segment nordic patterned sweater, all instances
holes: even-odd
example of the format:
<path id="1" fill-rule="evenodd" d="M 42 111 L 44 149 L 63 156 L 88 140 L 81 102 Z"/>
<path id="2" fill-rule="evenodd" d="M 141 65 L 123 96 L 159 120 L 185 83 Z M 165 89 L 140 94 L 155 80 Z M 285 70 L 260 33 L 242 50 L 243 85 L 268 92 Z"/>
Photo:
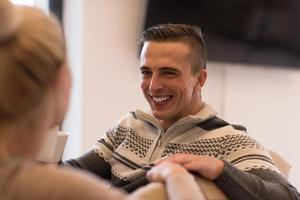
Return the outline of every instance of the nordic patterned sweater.
<path id="1" fill-rule="evenodd" d="M 211 156 L 224 160 L 225 166 L 223 173 L 214 181 L 225 194 L 231 199 L 300 199 L 299 194 L 294 187 L 289 184 L 279 173 L 267 151 L 258 142 L 253 139 L 238 127 L 228 124 L 224 121 L 216 117 L 216 113 L 209 105 L 205 104 L 204 108 L 195 115 L 190 115 L 183 118 L 175 123 L 165 131 L 157 120 L 152 116 L 139 110 L 130 113 L 118 122 L 115 127 L 107 131 L 105 136 L 98 141 L 91 151 L 81 157 L 64 162 L 64 165 L 69 165 L 85 169 L 93 172 L 103 178 L 110 180 L 113 185 L 121 187 L 130 192 L 139 187 L 147 183 L 145 176 L 148 165 L 159 158 L 176 153 L 186 153 Z"/>

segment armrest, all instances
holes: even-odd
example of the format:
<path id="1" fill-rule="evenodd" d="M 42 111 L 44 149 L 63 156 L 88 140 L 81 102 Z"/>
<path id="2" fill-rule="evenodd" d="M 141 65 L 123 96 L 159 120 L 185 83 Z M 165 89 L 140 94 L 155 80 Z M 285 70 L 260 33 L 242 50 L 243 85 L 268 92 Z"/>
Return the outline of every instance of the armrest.
<path id="1" fill-rule="evenodd" d="M 195 176 L 196 181 L 201 189 L 204 195 L 207 199 L 208 200 L 228 200 L 228 199 L 225 194 L 224 194 L 222 190 L 219 189 L 217 185 L 213 182 L 209 180 L 203 178 L 199 176 Z"/>
<path id="2" fill-rule="evenodd" d="M 166 192 L 164 184 L 160 183 L 149 183 L 149 184 L 140 188 L 134 192 L 130 195 L 130 199 L 136 199 L 151 200 L 155 199 L 156 200 L 168 200 L 168 196 Z M 195 176 L 195 179 L 202 191 L 207 200 L 226 200 L 228 199 L 222 191 L 211 181 L 205 179 L 199 176 Z"/>
<path id="3" fill-rule="evenodd" d="M 270 154 L 275 163 L 276 166 L 284 177 L 285 177 L 287 180 L 291 169 L 291 165 L 282 157 L 279 154 L 274 151 L 269 149 L 268 151 Z"/>

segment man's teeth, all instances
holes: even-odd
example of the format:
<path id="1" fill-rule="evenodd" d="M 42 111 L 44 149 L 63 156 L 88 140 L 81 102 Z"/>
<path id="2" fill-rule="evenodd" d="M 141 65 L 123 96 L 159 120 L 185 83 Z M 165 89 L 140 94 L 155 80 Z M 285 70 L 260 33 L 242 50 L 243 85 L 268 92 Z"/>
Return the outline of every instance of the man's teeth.
<path id="1" fill-rule="evenodd" d="M 153 100 L 157 103 L 165 102 L 166 101 L 170 99 L 170 96 L 167 96 L 163 97 L 153 97 Z"/>

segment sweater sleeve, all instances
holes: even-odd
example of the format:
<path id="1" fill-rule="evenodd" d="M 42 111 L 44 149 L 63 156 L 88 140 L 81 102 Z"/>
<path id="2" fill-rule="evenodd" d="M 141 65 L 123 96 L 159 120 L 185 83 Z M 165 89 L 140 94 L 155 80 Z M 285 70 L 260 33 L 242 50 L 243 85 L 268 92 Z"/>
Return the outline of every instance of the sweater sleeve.
<path id="1" fill-rule="evenodd" d="M 69 166 L 89 171 L 105 179 L 111 179 L 111 158 L 114 151 L 119 145 L 120 141 L 119 140 L 120 136 L 117 136 L 117 127 L 107 131 L 104 137 L 98 140 L 91 150 L 82 156 L 75 159 L 71 159 L 63 162 L 61 164 L 65 166 Z"/>
<path id="2" fill-rule="evenodd" d="M 82 156 L 75 159 L 71 159 L 63 162 L 61 165 L 66 166 L 71 166 L 71 167 L 83 169 L 95 174 L 104 179 L 110 179 L 111 175 L 111 167 L 109 162 L 105 161 L 105 159 L 104 158 L 99 156 L 96 152 L 92 151 L 90 151 L 88 152 Z"/>
<path id="3" fill-rule="evenodd" d="M 229 199 L 236 200 L 242 199 L 245 200 L 260 200 L 258 199 L 270 200 L 293 199 L 298 200 L 300 199 L 300 195 L 294 187 L 282 176 L 277 172 L 266 169 L 254 169 L 247 171 L 242 171 L 238 169 L 229 163 L 224 160 L 224 169 L 221 175 L 214 181 L 221 190 L 226 194 Z"/>

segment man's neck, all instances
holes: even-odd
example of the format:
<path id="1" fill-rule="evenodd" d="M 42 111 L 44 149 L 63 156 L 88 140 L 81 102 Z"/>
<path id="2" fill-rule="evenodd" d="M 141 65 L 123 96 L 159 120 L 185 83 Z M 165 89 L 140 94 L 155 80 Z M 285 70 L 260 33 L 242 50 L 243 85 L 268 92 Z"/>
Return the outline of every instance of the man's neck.
<path id="1" fill-rule="evenodd" d="M 159 120 L 164 130 L 167 131 L 168 128 L 170 127 L 179 120 L 187 116 L 191 115 L 195 115 L 202 110 L 205 105 L 204 102 L 201 102 L 197 109 L 194 109 L 194 111 L 189 113 L 183 117 L 178 119 L 172 120 Z"/>

